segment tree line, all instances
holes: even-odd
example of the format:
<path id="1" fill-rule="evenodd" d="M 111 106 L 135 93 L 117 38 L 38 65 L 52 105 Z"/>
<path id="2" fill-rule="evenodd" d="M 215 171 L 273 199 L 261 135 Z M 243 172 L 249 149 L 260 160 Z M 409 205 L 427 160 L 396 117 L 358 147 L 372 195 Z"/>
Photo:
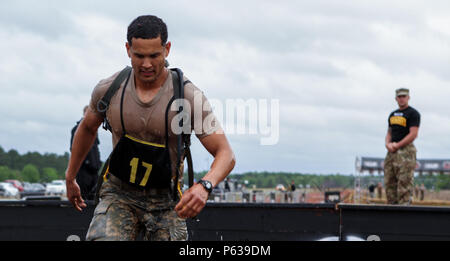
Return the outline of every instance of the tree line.
<path id="1" fill-rule="evenodd" d="M 354 188 L 356 179 L 355 175 L 329 174 L 313 174 L 301 173 L 279 172 L 245 172 L 247 173 L 235 174 L 231 173 L 228 177 L 240 184 L 246 184 L 247 188 L 252 188 L 254 186 L 257 188 L 274 188 L 279 184 L 284 185 L 286 189 L 293 181 L 297 188 L 302 187 L 308 187 L 318 189 L 322 191 L 339 188 L 341 189 Z M 438 190 L 450 190 L 450 175 L 446 174 L 437 174 L 433 175 L 428 175 L 418 176 L 414 178 L 414 185 L 419 185 L 423 183 L 427 189 Z M 367 189 L 369 185 L 373 184 L 376 185 L 380 182 L 384 185 L 384 179 L 383 175 L 362 175 L 360 179 L 361 188 Z M 202 178 L 206 173 L 204 170 L 203 172 L 195 173 L 195 179 L 198 180 Z M 184 173 L 184 181 L 187 185 L 187 173 Z"/>
<path id="2" fill-rule="evenodd" d="M 292 173 L 286 172 L 246 172 L 238 174 L 232 173 L 227 177 L 240 184 L 246 184 L 247 188 L 252 188 L 254 186 L 257 188 L 274 188 L 280 184 L 287 188 L 293 181 L 296 187 L 305 187 L 316 188 L 321 190 L 325 190 L 331 188 L 353 188 L 355 177 L 351 175 L 341 175 L 337 174 L 335 175 L 331 174 L 327 175 L 317 174 Z M 202 178 L 206 173 L 204 170 L 203 172 L 195 173 L 195 179 L 198 180 Z M 185 184 L 187 184 L 187 173 L 184 173 Z"/>
<path id="3" fill-rule="evenodd" d="M 279 184 L 284 186 L 287 188 L 293 182 L 298 187 L 308 187 L 323 190 L 334 188 L 353 188 L 354 184 L 354 177 L 350 175 L 342 175 L 334 174 L 323 175 L 300 173 L 278 172 L 246 172 L 246 173 L 231 175 L 229 177 L 241 182 L 247 181 L 248 185 L 246 186 L 255 186 L 258 188 L 274 188 Z"/>
<path id="4" fill-rule="evenodd" d="M 66 152 L 64 155 L 58 155 L 54 153 L 49 153 L 41 154 L 37 152 L 29 152 L 20 156 L 17 150 L 12 149 L 7 152 L 0 146 L 0 182 L 9 179 L 14 179 L 27 182 L 49 182 L 53 180 L 65 178 L 65 170 L 67 166 L 69 158 L 69 153 Z"/>

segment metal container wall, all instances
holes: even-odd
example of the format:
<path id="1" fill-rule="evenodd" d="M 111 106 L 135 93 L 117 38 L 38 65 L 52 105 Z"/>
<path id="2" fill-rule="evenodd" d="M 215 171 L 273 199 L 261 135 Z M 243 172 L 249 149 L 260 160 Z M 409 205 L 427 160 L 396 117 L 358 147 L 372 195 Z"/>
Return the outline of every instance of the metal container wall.
<path id="1" fill-rule="evenodd" d="M 189 240 L 196 241 L 244 241 L 301 241 L 332 240 L 450 240 L 450 207 L 394 206 L 380 205 L 320 204 L 243 203 L 208 203 L 204 210 L 200 213 L 196 220 L 188 219 Z M 80 213 L 73 209 L 68 201 L 0 201 L 0 240 L 18 240 L 47 241 L 84 240 L 94 209 L 92 202 L 87 202 L 89 206 Z"/>

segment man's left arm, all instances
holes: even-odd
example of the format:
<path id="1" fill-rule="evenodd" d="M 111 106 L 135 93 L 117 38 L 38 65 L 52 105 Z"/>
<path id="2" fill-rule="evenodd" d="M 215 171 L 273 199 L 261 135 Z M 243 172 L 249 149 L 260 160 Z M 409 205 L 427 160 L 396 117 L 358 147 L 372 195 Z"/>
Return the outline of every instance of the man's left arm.
<path id="1" fill-rule="evenodd" d="M 214 160 L 209 171 L 203 178 L 204 179 L 210 181 L 214 187 L 224 180 L 234 167 L 235 163 L 235 156 L 224 133 L 214 133 L 200 139 L 203 146 L 207 149 L 210 154 L 214 156 Z M 185 218 L 196 217 L 204 207 L 208 198 L 208 193 L 201 184 L 196 183 L 184 193 L 179 203 L 176 205 L 175 210 L 180 218 Z"/>

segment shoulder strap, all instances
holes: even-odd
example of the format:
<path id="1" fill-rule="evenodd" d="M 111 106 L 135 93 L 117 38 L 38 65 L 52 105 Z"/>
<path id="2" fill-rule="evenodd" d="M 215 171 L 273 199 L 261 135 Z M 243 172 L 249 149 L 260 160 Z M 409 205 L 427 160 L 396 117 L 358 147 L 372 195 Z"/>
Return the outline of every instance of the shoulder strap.
<path id="1" fill-rule="evenodd" d="M 108 109 L 111 99 L 120 87 L 120 86 L 130 74 L 132 70 L 131 66 L 126 66 L 118 75 L 112 83 L 111 85 L 103 97 L 98 101 L 97 106 L 97 110 L 103 115 L 104 119 L 103 124 L 103 128 L 106 130 L 110 130 L 111 132 L 111 127 L 107 119 L 106 118 L 106 113 Z"/>
<path id="2" fill-rule="evenodd" d="M 192 187 L 193 183 L 194 176 L 192 160 L 190 149 L 190 134 L 183 133 L 177 136 L 177 156 L 176 181 L 178 181 L 180 175 L 179 171 L 181 163 L 181 158 L 187 158 L 188 168 L 189 187 Z M 179 68 L 170 69 L 172 77 L 174 91 L 174 95 L 170 102 L 176 101 L 178 102 L 177 106 L 179 114 L 183 108 L 184 90 L 184 85 L 191 81 L 183 81 L 183 72 Z M 180 121 L 180 127 L 183 127 L 183 120 Z M 174 189 L 174 198 L 176 193 L 177 189 Z M 168 116 L 166 110 L 166 123 Z"/>

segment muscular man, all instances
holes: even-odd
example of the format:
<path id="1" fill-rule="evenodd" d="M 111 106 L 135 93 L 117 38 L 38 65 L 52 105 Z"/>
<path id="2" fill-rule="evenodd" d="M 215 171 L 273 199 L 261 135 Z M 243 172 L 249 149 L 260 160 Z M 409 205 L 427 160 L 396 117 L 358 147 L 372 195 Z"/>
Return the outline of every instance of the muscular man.
<path id="1" fill-rule="evenodd" d="M 176 181 L 177 157 L 177 134 L 172 123 L 177 111 L 168 106 L 174 95 L 173 72 L 164 66 L 171 48 L 171 42 L 167 41 L 168 37 L 166 24 L 159 17 L 147 15 L 136 18 L 128 27 L 126 50 L 131 60 L 132 69 L 111 100 L 105 117 L 97 106 L 119 73 L 99 82 L 93 91 L 89 108 L 75 135 L 71 156 L 66 174 L 67 196 L 77 210 L 81 211 L 86 205 L 80 195 L 80 191 L 75 179 L 78 168 L 95 139 L 98 128 L 106 116 L 111 128 L 114 150 L 110 156 L 109 167 L 100 191 L 100 202 L 95 209 L 86 240 L 134 240 L 142 231 L 146 240 L 186 240 L 187 234 L 185 219 L 196 216 L 204 207 L 210 191 L 230 173 L 234 166 L 235 160 L 233 152 L 203 93 L 190 82 L 185 85 L 184 96 L 189 105 L 184 107 L 196 108 L 200 102 L 201 113 L 191 112 L 190 124 L 200 142 L 214 157 L 211 167 L 206 175 L 177 199 L 173 198 L 173 184 L 177 184 L 179 194 L 181 177 Z M 182 82 L 189 82 L 185 76 Z M 200 126 L 195 125 L 199 120 Z"/>
<path id="2" fill-rule="evenodd" d="M 385 144 L 388 151 L 384 164 L 384 174 L 387 202 L 389 204 L 401 204 L 406 205 L 411 203 L 411 198 L 413 187 L 414 172 L 416 165 L 416 149 L 412 142 L 417 138 L 420 124 L 420 113 L 409 105 L 410 98 L 408 89 L 401 88 L 396 90 L 396 98 L 399 108 L 391 113 L 388 120 L 389 126 L 385 141 Z"/>

